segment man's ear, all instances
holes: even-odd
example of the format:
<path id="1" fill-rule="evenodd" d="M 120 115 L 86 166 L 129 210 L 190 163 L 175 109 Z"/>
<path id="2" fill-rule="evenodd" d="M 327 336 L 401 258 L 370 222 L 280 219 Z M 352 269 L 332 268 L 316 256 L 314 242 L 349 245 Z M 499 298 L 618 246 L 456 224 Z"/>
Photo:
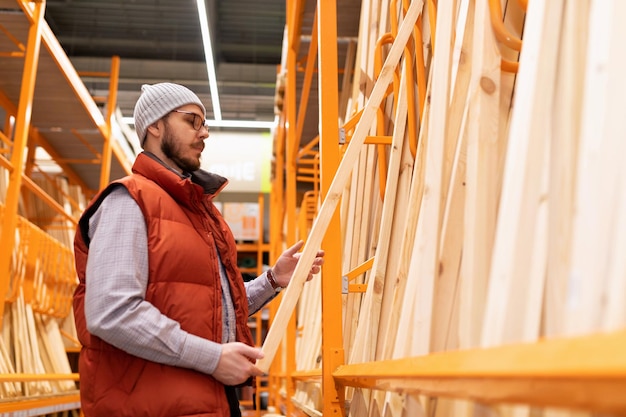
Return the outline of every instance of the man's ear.
<path id="1" fill-rule="evenodd" d="M 162 133 L 162 125 L 158 124 L 162 121 L 160 120 L 157 121 L 148 126 L 147 131 L 154 136 L 158 136 L 157 137 Z"/>

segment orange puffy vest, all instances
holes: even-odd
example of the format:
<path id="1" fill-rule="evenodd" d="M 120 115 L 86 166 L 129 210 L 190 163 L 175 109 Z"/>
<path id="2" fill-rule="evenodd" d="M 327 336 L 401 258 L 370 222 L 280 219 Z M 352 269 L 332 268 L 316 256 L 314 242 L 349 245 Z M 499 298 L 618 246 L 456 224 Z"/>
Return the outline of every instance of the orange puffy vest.
<path id="1" fill-rule="evenodd" d="M 237 264 L 236 244 L 228 226 L 212 202 L 212 198 L 227 184 L 224 179 L 204 188 L 188 179 L 183 179 L 145 154 L 140 154 L 133 166 L 133 174 L 111 184 L 94 198 L 81 217 L 75 240 L 75 257 L 79 283 L 74 296 L 74 314 L 79 339 L 83 345 L 79 360 L 81 407 L 86 417 L 135 416 L 163 417 L 184 416 L 231 416 L 222 384 L 210 376 L 190 369 L 175 367 L 144 360 L 114 347 L 88 332 L 84 314 L 85 271 L 88 253 L 88 221 L 106 196 L 117 186 L 125 186 L 140 207 L 147 224 L 149 260 L 149 278 L 145 298 L 167 316 L 177 321 L 185 331 L 219 343 L 222 337 L 221 286 L 216 246 L 226 270 L 236 314 L 236 333 L 238 341 L 253 345 L 252 338 L 247 323 L 248 313 L 247 296 Z"/>

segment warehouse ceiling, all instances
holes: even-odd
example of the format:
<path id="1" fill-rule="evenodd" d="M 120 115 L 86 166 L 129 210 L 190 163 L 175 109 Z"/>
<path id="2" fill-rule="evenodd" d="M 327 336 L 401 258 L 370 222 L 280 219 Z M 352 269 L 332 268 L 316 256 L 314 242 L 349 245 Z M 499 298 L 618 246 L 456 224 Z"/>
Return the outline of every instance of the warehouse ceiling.
<path id="1" fill-rule="evenodd" d="M 45 16 L 48 24 L 79 73 L 110 71 L 113 56 L 120 56 L 118 104 L 124 116 L 130 116 L 142 84 L 169 81 L 185 84 L 198 94 L 207 108 L 208 119 L 214 118 L 196 2 L 192 0 L 47 0 Z M 276 75 L 281 59 L 285 21 L 285 0 L 205 0 L 213 45 L 222 118 L 228 120 L 273 121 Z M 338 36 L 345 41 L 339 43 L 339 67 L 344 64 L 347 38 L 357 40 L 360 0 L 338 0 Z M 306 57 L 316 3 L 306 0 L 302 20 L 302 42 L 300 56 Z M 309 110 L 302 139 L 304 143 L 317 135 L 317 98 L 315 81 L 309 102 L 313 104 Z M 83 77 L 84 82 L 93 96 L 106 96 L 109 90 L 108 79 L 89 75 Z"/>

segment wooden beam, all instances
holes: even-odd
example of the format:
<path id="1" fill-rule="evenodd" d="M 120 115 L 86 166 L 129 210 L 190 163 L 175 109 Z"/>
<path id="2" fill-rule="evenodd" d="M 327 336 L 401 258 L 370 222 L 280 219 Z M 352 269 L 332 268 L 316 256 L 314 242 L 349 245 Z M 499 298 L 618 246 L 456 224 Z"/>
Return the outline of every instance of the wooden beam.
<path id="1" fill-rule="evenodd" d="M 559 50 L 559 75 L 555 86 L 554 129 L 550 145 L 554 149 L 559 151 L 550 153 L 550 168 L 548 236 L 548 256 L 544 308 L 544 319 L 545 335 L 549 337 L 564 334 L 568 276 L 571 263 L 571 252 L 578 152 L 581 125 L 572 121 L 582 120 L 583 98 L 584 73 L 586 64 L 589 8 L 589 2 L 574 3 L 566 2 L 564 8 L 563 27 Z"/>
<path id="2" fill-rule="evenodd" d="M 522 340 L 523 330 L 528 320 L 532 319 L 531 311 L 541 308 L 541 300 L 527 300 L 530 283 L 530 269 L 539 209 L 543 200 L 542 190 L 543 166 L 546 149 L 544 145 L 549 141 L 549 124 L 556 73 L 557 42 L 562 12 L 562 1 L 556 0 L 546 3 L 530 3 L 526 23 L 526 34 L 523 49 L 520 56 L 520 64 L 511 119 L 511 123 L 497 223 L 481 342 L 481 346 L 490 346 Z M 543 281 L 546 275 L 538 275 L 534 278 Z"/>
<path id="3" fill-rule="evenodd" d="M 481 402 L 494 403 L 519 402 L 542 406 L 554 406 L 578 409 L 587 409 L 610 414 L 622 415 L 626 414 L 626 396 L 622 395 L 626 387 L 626 332 L 620 331 L 606 334 L 595 334 L 572 338 L 559 338 L 532 343 L 515 344 L 490 348 L 482 348 L 454 351 L 406 358 L 340 366 L 333 374 L 337 383 L 347 386 L 355 386 L 388 391 L 422 393 L 430 395 L 472 399 Z"/>
<path id="4" fill-rule="evenodd" d="M 614 294 L 623 286 L 624 276 L 616 272 L 623 269 L 621 252 L 624 229 L 615 228 L 624 224 L 619 208 L 623 208 L 624 172 L 623 154 L 624 146 L 625 119 L 620 102 L 626 92 L 626 84 L 622 72 L 626 67 L 626 59 L 618 51 L 626 29 L 621 20 L 626 17 L 626 6 L 624 2 L 614 0 L 590 4 L 589 17 L 589 43 L 582 115 L 581 135 L 572 247 L 572 262 L 569 274 L 566 331 L 570 334 L 578 334 L 596 331 L 604 327 L 613 328 L 626 326 L 623 303 L 624 294 Z M 532 1 L 529 5 L 529 13 L 533 6 Z M 603 45 L 597 49 L 591 45 Z"/>

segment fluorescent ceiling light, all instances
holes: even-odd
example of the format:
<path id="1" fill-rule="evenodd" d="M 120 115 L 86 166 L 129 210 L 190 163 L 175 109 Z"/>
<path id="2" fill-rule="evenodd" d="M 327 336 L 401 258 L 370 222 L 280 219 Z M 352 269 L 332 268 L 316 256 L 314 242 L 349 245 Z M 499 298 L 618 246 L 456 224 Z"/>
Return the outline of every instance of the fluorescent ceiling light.
<path id="1" fill-rule="evenodd" d="M 197 0 L 197 6 L 204 48 L 205 57 L 209 81 L 210 91 L 214 116 L 216 121 L 221 121 L 222 117 L 219 100 L 215 66 L 213 56 L 210 32 L 207 18 L 207 14 L 204 0 Z"/>
<path id="2" fill-rule="evenodd" d="M 235 120 L 206 120 L 207 124 L 211 127 L 221 127 L 242 128 L 265 129 L 271 129 L 275 127 L 277 123 L 277 120 L 271 121 L 257 121 Z M 134 121 L 133 117 L 123 117 L 122 119 L 125 124 L 134 125 Z"/>
<path id="3" fill-rule="evenodd" d="M 207 120 L 207 124 L 212 127 L 250 128 L 257 129 L 271 129 L 275 127 L 277 123 L 277 118 L 273 121 L 251 121 L 229 120 L 222 120 L 221 107 L 220 108 L 215 66 L 213 56 L 212 45 L 205 4 L 204 0 L 197 0 L 197 6 L 204 48 L 212 104 L 215 120 Z M 130 125 L 134 125 L 134 121 L 133 117 L 123 117 L 122 121 Z"/>

